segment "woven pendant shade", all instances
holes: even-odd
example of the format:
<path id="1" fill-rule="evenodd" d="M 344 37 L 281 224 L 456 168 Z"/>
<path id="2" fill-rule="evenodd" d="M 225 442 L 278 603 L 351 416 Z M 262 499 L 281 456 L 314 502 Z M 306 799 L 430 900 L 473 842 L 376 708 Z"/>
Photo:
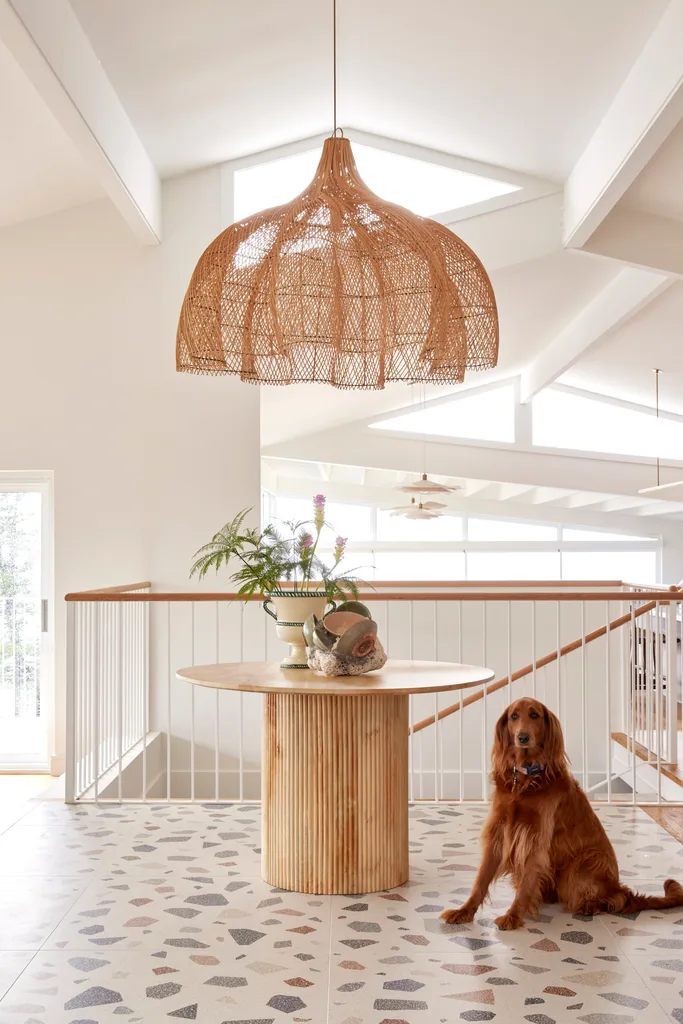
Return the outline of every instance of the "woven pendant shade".
<path id="1" fill-rule="evenodd" d="M 348 139 L 334 137 L 326 139 L 316 175 L 306 190 L 288 204 L 263 211 L 229 227 L 206 249 L 195 269 L 181 311 L 177 337 L 177 370 L 187 372 L 237 375 L 246 382 L 269 384 L 321 381 L 340 388 L 381 389 L 389 381 L 462 383 L 467 369 L 486 369 L 496 365 L 498 350 L 498 316 L 489 276 L 472 250 L 445 226 L 377 198 L 360 179 Z"/>

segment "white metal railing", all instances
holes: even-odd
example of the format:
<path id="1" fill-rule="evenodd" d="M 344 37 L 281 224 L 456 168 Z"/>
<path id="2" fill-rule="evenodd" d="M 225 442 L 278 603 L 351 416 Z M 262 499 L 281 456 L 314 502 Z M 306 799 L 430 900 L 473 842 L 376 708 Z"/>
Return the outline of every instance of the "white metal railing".
<path id="1" fill-rule="evenodd" d="M 126 768 L 133 762 L 137 748 L 146 746 L 149 724 L 149 605 L 142 602 L 129 603 L 90 601 L 67 603 L 67 757 L 66 792 L 73 798 L 87 794 L 97 801 L 103 793 L 122 799 Z M 131 592 L 140 595 L 149 592 L 147 585 Z M 140 793 L 147 790 L 145 778 L 140 785 Z"/>
<path id="2" fill-rule="evenodd" d="M 471 583 L 461 584 L 381 585 L 366 595 L 390 657 L 486 664 L 496 672 L 494 683 L 467 692 L 453 703 L 453 694 L 417 695 L 410 702 L 410 798 L 417 800 L 480 800 L 488 798 L 488 769 L 495 722 L 509 701 L 525 694 L 538 697 L 560 716 L 574 773 L 594 801 L 683 803 L 683 788 L 677 781 L 681 663 L 680 624 L 682 593 L 615 584 Z M 234 600 L 228 593 L 157 594 L 146 584 L 135 590 L 68 595 L 68 676 L 69 714 L 67 799 L 217 801 L 260 799 L 261 695 L 192 687 L 174 677 L 178 667 L 222 661 L 259 661 L 280 658 L 283 648 L 257 601 Z"/>

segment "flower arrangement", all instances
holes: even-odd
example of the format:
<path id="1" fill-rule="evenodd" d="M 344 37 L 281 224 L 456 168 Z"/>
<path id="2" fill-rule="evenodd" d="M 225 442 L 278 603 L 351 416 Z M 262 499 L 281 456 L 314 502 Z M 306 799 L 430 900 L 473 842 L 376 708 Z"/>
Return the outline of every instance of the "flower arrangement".
<path id="1" fill-rule="evenodd" d="M 212 566 L 216 571 L 236 558 L 241 564 L 230 576 L 230 580 L 239 586 L 238 593 L 245 596 L 258 593 L 263 596 L 282 594 L 285 590 L 311 594 L 325 594 L 329 601 L 358 596 L 358 578 L 338 570 L 346 553 L 347 537 L 336 536 L 332 566 L 327 566 L 316 554 L 324 527 L 332 528 L 325 520 L 326 498 L 322 493 L 313 496 L 313 514 L 311 520 L 283 522 L 284 534 L 271 524 L 262 530 L 246 527 L 244 522 L 252 509 L 245 509 L 196 552 L 190 575 L 203 578 Z"/>

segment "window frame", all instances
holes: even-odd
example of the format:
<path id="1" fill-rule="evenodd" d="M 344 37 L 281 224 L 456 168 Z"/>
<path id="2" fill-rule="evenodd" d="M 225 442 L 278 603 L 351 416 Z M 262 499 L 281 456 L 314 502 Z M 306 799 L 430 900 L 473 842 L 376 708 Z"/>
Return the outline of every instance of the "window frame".
<path id="1" fill-rule="evenodd" d="M 454 541 L 417 541 L 377 540 L 377 511 L 380 506 L 377 501 L 341 500 L 336 496 L 329 501 L 339 504 L 370 506 L 373 535 L 371 541 L 350 541 L 351 561 L 355 555 L 372 557 L 376 552 L 396 553 L 459 552 L 465 555 L 465 574 L 463 582 L 470 581 L 468 569 L 468 553 L 531 553 L 558 552 L 560 557 L 560 580 L 562 580 L 562 557 L 564 553 L 594 553 L 621 552 L 628 553 L 655 552 L 656 574 L 656 584 L 662 583 L 662 565 L 663 541 L 661 536 L 644 537 L 640 540 L 568 541 L 563 538 L 563 529 L 581 529 L 581 524 L 538 520 L 511 516 L 495 516 L 472 512 L 471 516 L 460 510 L 453 510 L 462 523 L 462 539 Z M 555 527 L 557 535 L 556 539 L 542 541 L 474 541 L 469 539 L 468 521 L 470 517 L 516 523 L 532 526 Z M 267 509 L 271 520 L 275 515 L 278 497 L 287 498 L 301 498 L 303 494 L 287 490 L 279 493 L 264 492 L 263 509 Z M 605 529 L 606 535 L 613 535 L 619 531 L 611 527 Z M 599 529 L 585 524 L 585 528 L 597 533 Z M 317 485 L 312 481 L 311 494 Z"/>

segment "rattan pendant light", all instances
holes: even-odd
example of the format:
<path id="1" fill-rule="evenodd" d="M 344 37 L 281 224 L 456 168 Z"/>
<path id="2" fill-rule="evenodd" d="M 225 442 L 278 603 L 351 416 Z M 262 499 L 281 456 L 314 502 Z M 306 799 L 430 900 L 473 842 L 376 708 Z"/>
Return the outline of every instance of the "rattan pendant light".
<path id="1" fill-rule="evenodd" d="M 382 389 L 389 381 L 461 383 L 467 370 L 495 367 L 498 353 L 498 315 L 489 276 L 473 251 L 445 226 L 376 197 L 360 178 L 348 139 L 338 136 L 336 125 L 336 30 L 335 34 L 334 135 L 325 140 L 317 173 L 309 186 L 290 203 L 258 213 L 229 227 L 207 248 L 196 266 L 182 307 L 177 336 L 177 370 L 185 372 L 238 375 L 242 380 L 258 384 L 289 384 L 297 382 L 324 382 L 339 388 Z"/>

